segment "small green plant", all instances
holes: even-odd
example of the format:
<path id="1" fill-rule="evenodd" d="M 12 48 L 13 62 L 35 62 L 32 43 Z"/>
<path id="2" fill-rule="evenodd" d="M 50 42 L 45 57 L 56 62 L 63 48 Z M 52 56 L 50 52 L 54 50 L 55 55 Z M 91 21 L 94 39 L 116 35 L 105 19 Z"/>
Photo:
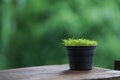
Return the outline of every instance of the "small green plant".
<path id="1" fill-rule="evenodd" d="M 68 38 L 70 39 L 65 39 L 63 40 L 63 44 L 66 46 L 97 46 L 97 42 L 93 40 L 81 39 L 74 39 Z"/>

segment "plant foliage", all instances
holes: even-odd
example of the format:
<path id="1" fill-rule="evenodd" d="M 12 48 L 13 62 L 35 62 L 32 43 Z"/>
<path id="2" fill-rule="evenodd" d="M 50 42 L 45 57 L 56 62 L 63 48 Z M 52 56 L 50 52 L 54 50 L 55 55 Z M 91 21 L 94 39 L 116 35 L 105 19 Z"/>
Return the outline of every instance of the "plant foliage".
<path id="1" fill-rule="evenodd" d="M 66 46 L 97 46 L 97 42 L 93 40 L 83 39 L 74 39 L 68 38 L 70 39 L 65 39 L 63 40 L 63 44 Z"/>
<path id="2" fill-rule="evenodd" d="M 112 69 L 114 64 L 112 62 L 116 59 L 120 59 L 120 53 L 119 55 L 120 49 L 120 0 L 0 0 L 0 24 L 1 22 L 0 29 L 0 69 L 6 69 L 22 67 L 37 66 L 45 65 L 60 64 L 67 64 L 67 60 L 64 47 L 61 45 L 61 39 L 65 39 L 70 38 L 74 36 L 76 37 L 90 39 L 94 39 L 99 43 L 99 47 L 98 47 L 96 52 L 94 65 L 97 66 L 101 67 L 110 68 Z"/>

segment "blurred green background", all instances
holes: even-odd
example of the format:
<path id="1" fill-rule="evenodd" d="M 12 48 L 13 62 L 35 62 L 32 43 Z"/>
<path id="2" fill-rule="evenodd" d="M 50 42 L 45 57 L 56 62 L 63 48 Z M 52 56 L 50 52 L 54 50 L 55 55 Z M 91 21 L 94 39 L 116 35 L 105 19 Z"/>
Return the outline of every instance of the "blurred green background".
<path id="1" fill-rule="evenodd" d="M 120 59 L 120 5 L 120 0 L 0 0 L 0 24 L 1 22 L 0 29 L 0 69 L 4 69 L 15 68 L 33 66 L 47 65 L 58 64 L 63 64 L 68 63 L 66 52 L 64 45 L 62 45 L 62 39 L 71 37 L 71 38 L 75 37 L 76 38 L 85 38 L 89 39 L 96 40 L 98 41 L 98 45 L 96 50 L 95 59 L 94 65 L 99 67 L 112 68 L 113 68 L 114 64 L 114 60 L 119 59 Z"/>

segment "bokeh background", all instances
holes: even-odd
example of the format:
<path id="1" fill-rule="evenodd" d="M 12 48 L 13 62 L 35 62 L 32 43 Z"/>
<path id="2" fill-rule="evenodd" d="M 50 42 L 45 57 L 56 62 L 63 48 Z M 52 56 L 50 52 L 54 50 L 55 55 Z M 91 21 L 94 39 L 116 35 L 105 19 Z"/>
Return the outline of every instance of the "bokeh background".
<path id="1" fill-rule="evenodd" d="M 47 65 L 60 64 L 64 64 L 68 63 L 66 52 L 66 50 L 63 44 L 62 43 L 62 39 L 67 38 L 85 38 L 95 40 L 99 43 L 96 49 L 95 60 L 94 65 L 100 67 L 109 68 L 113 69 L 114 64 L 114 60 L 119 59 L 120 59 L 120 0 L 0 0 L 0 69 L 6 69 L 24 67 L 36 66 Z"/>

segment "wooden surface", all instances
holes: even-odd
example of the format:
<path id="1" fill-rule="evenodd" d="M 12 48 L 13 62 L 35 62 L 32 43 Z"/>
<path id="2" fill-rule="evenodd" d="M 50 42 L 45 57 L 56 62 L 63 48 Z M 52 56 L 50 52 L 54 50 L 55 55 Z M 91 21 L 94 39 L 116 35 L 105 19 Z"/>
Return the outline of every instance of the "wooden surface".
<path id="1" fill-rule="evenodd" d="M 0 80 L 120 80 L 120 71 L 116 71 L 102 68 L 98 68 L 96 67 L 92 69 L 94 70 L 86 71 L 75 71 L 69 70 L 69 66 L 67 65 L 55 65 L 51 66 L 45 66 L 37 67 L 23 68 L 15 69 L 5 70 L 1 70 L 0 73 Z"/>

